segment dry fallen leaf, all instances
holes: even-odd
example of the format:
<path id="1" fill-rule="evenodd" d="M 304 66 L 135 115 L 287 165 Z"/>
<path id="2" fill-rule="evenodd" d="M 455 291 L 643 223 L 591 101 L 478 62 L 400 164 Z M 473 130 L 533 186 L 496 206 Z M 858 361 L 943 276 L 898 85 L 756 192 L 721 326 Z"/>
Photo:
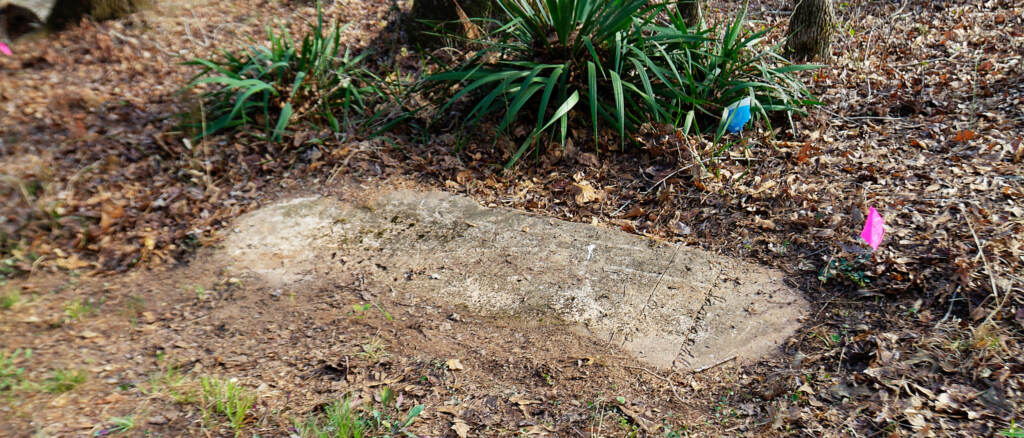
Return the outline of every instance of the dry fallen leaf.
<path id="1" fill-rule="evenodd" d="M 434 412 L 449 414 L 458 417 L 465 409 L 464 407 L 456 406 L 442 405 L 433 409 Z"/>
<path id="2" fill-rule="evenodd" d="M 530 399 L 518 394 L 510 396 L 509 401 L 517 404 L 521 406 L 531 405 L 536 404 L 542 403 L 538 400 Z"/>
<path id="3" fill-rule="evenodd" d="M 962 130 L 958 132 L 954 138 L 954 141 L 959 142 L 966 142 L 971 140 L 976 137 L 976 133 L 971 130 Z"/>
<path id="4" fill-rule="evenodd" d="M 111 227 L 118 222 L 118 220 L 124 216 L 124 209 L 122 205 L 117 204 L 110 202 L 105 202 L 101 209 L 100 229 L 102 233 L 106 233 L 109 229 Z"/>
<path id="5" fill-rule="evenodd" d="M 57 266 L 66 270 L 75 270 L 87 267 L 91 265 L 91 263 L 79 259 L 77 255 L 73 255 L 70 257 L 59 259 L 55 263 Z"/>
<path id="6" fill-rule="evenodd" d="M 127 399 L 127 397 L 123 395 L 116 393 L 111 394 L 107 396 L 95 401 L 96 404 L 104 404 L 117 403 Z"/>
<path id="7" fill-rule="evenodd" d="M 459 184 L 464 185 L 471 181 L 476 177 L 473 171 L 468 169 L 460 171 L 456 174 L 456 180 Z"/>
<path id="8" fill-rule="evenodd" d="M 635 206 L 624 215 L 623 217 L 627 219 L 632 218 L 643 216 L 645 212 L 641 207 L 637 206 Z"/>
<path id="9" fill-rule="evenodd" d="M 576 191 L 574 198 L 575 202 L 579 205 L 582 205 L 598 199 L 600 195 L 588 181 L 584 181 L 572 184 Z"/>
<path id="10" fill-rule="evenodd" d="M 458 358 L 452 358 L 454 359 L 449 359 L 445 362 L 448 369 L 454 371 L 464 370 L 465 369 Z"/>
<path id="11" fill-rule="evenodd" d="M 78 333 L 78 336 L 87 339 L 95 338 L 101 336 L 99 333 L 89 330 L 85 330 Z"/>
<path id="12" fill-rule="evenodd" d="M 600 164 L 599 160 L 594 153 L 584 153 L 579 155 L 577 159 L 579 163 L 588 167 L 595 168 L 599 168 Z"/>
<path id="13" fill-rule="evenodd" d="M 451 429 L 455 431 L 457 435 L 461 438 L 467 437 L 471 427 L 466 423 L 460 419 L 456 419 L 451 428 Z"/>

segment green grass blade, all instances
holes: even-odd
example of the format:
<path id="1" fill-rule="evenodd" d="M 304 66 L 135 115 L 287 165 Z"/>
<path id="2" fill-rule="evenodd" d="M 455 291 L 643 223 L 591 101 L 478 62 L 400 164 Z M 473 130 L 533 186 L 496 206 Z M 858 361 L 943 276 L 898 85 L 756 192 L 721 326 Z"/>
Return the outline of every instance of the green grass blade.
<path id="1" fill-rule="evenodd" d="M 558 66 L 554 70 L 545 82 L 545 86 L 537 112 L 537 125 L 536 129 L 540 129 L 542 125 L 550 97 L 561 77 L 564 70 L 564 66 Z"/>
<path id="2" fill-rule="evenodd" d="M 506 165 L 505 168 L 508 169 L 513 166 L 532 143 L 537 139 L 540 134 L 556 121 L 566 119 L 567 115 L 578 102 L 579 98 L 578 92 L 574 91 L 572 95 L 557 108 L 549 121 L 542 127 L 538 130 L 535 130 L 524 142 Z"/>
<path id="3" fill-rule="evenodd" d="M 500 131 L 504 130 L 512 121 L 516 119 L 520 109 L 527 101 L 531 97 L 538 91 L 543 88 L 543 84 L 533 84 L 535 78 L 546 68 L 543 66 L 538 66 L 529 73 L 523 81 L 519 91 L 513 98 L 511 103 L 497 129 Z"/>
<path id="4" fill-rule="evenodd" d="M 611 80 L 612 84 L 619 130 L 620 136 L 620 143 L 624 143 L 625 133 L 625 107 L 622 82 L 619 75 L 616 71 L 610 71 Z"/>
<path id="5" fill-rule="evenodd" d="M 592 126 L 595 144 L 595 148 L 598 143 L 598 119 L 597 112 L 598 102 L 597 94 L 596 65 L 592 62 L 588 61 L 588 93 L 589 97 L 590 119 Z"/>
<path id="6" fill-rule="evenodd" d="M 276 125 L 271 137 L 273 142 L 280 142 L 282 139 L 283 133 L 293 112 L 293 109 L 291 103 L 287 103 L 282 109 Z"/>

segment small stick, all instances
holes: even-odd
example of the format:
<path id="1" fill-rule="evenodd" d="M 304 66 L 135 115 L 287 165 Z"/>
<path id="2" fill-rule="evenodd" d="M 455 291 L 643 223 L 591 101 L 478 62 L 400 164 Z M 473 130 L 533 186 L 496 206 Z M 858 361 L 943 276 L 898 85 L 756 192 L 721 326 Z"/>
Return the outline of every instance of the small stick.
<path id="1" fill-rule="evenodd" d="M 667 378 L 662 376 L 655 372 L 643 367 L 635 366 L 624 365 L 625 368 L 630 369 L 635 369 L 644 371 L 661 380 L 668 384 L 673 394 L 680 403 L 685 403 L 682 399 L 677 392 L 674 384 L 671 380 Z"/>
<path id="2" fill-rule="evenodd" d="M 719 366 L 733 360 L 737 358 L 736 354 L 731 356 L 716 363 L 699 368 L 691 372 L 691 374 L 695 374 L 700 373 Z"/>
<path id="3" fill-rule="evenodd" d="M 976 258 L 981 258 L 988 274 L 992 291 L 994 297 L 994 301 L 999 302 L 999 294 L 994 275 L 988 262 L 986 257 L 984 256 L 982 244 L 975 231 L 970 220 L 969 216 L 965 210 L 965 220 L 972 234 L 974 240 L 979 249 Z M 1003 304 L 1001 302 L 994 312 L 999 310 Z M 990 320 L 992 315 L 989 316 L 986 321 Z"/>

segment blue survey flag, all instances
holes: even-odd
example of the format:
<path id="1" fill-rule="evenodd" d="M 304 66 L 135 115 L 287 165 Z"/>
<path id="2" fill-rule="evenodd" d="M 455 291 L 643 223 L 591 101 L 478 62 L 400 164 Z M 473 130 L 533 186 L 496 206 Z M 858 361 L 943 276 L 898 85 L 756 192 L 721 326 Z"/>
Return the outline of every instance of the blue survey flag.
<path id="1" fill-rule="evenodd" d="M 733 103 L 726 108 L 723 114 L 723 119 L 728 123 L 726 127 L 727 131 L 731 133 L 736 133 L 740 132 L 751 117 L 750 109 L 751 97 L 746 97 Z"/>

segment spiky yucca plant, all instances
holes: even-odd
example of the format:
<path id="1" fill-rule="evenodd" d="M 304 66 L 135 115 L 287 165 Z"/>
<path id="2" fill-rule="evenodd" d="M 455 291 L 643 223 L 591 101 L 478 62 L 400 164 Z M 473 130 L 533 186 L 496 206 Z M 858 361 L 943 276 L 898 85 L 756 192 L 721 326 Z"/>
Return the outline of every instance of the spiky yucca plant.
<path id="1" fill-rule="evenodd" d="M 541 134 L 557 122 L 562 142 L 567 137 L 569 114 L 584 97 L 596 132 L 599 117 L 607 118 L 624 134 L 626 118 L 626 99 L 621 74 L 621 54 L 626 46 L 640 36 L 635 25 L 636 17 L 643 17 L 650 8 L 645 0 L 497 0 L 510 20 L 486 37 L 475 42 L 485 47 L 463 65 L 449 71 L 429 76 L 425 80 L 443 84 L 458 83 L 465 85 L 440 108 L 444 112 L 465 96 L 473 98 L 475 104 L 464 117 L 468 125 L 474 125 L 490 114 L 503 114 L 497 129 L 503 131 L 519 120 L 520 112 L 530 102 L 535 120 L 534 128 L 506 166 L 512 166 Z M 614 89 L 610 99 L 605 92 L 600 98 L 597 83 L 599 78 Z M 487 62 L 496 55 L 500 58 L 496 63 Z"/>
<path id="2" fill-rule="evenodd" d="M 817 65 L 792 64 L 780 54 L 780 45 L 764 46 L 764 37 L 771 29 L 765 28 L 755 32 L 745 29 L 747 7 L 745 3 L 737 16 L 726 24 L 716 24 L 695 34 L 684 17 L 672 14 L 669 26 L 649 26 L 650 34 L 643 42 L 646 52 L 659 62 L 646 62 L 644 67 L 658 78 L 659 83 L 672 85 L 663 89 L 669 100 L 677 102 L 679 111 L 698 133 L 716 126 L 715 141 L 723 135 L 726 120 L 720 118 L 723 108 L 732 103 L 750 96 L 756 113 L 764 120 L 768 120 L 768 112 L 803 113 L 806 106 L 819 104 L 803 83 L 793 76 L 794 72 L 819 68 Z"/>
<path id="3" fill-rule="evenodd" d="M 744 30 L 746 8 L 720 32 L 717 27 L 699 31 L 686 25 L 685 19 L 665 9 L 665 5 L 639 0 L 497 0 L 509 18 L 486 37 L 471 41 L 482 49 L 464 63 L 424 79 L 444 87 L 459 85 L 441 107 L 441 114 L 456 108 L 455 104 L 469 100 L 469 108 L 462 117 L 469 127 L 492 115 L 499 118 L 497 129 L 504 132 L 528 115 L 534 126 L 505 167 L 512 167 L 528 149 L 556 124 L 559 138 L 565 143 L 570 117 L 582 108 L 597 144 L 601 124 L 614 128 L 623 143 L 627 134 L 648 121 L 706 128 L 706 121 L 732 102 L 748 95 L 763 119 L 767 111 L 795 111 L 813 102 L 804 85 L 790 75 L 794 71 L 811 67 L 790 65 L 771 48 L 759 45 L 766 30 L 752 34 Z M 658 16 L 671 16 L 667 24 L 658 24 Z M 719 135 L 725 127 L 724 120 L 719 123 Z"/>
<path id="4" fill-rule="evenodd" d="M 262 126 L 269 141 L 280 142 L 290 124 L 306 121 L 316 127 L 326 125 L 336 132 L 354 127 L 359 117 L 365 114 L 367 96 L 380 96 L 380 89 L 373 85 L 378 79 L 361 65 L 367 53 L 354 55 L 340 43 L 341 27 L 337 24 L 327 32 L 319 5 L 317 22 L 297 45 L 287 31 L 267 30 L 269 47 L 254 46 L 241 55 L 225 51 L 220 59 L 195 59 L 185 64 L 203 67 L 185 89 L 202 84 L 215 84 L 219 86 L 201 94 L 206 121 L 191 124 L 201 128 L 200 135 L 208 135 L 249 125 Z"/>

